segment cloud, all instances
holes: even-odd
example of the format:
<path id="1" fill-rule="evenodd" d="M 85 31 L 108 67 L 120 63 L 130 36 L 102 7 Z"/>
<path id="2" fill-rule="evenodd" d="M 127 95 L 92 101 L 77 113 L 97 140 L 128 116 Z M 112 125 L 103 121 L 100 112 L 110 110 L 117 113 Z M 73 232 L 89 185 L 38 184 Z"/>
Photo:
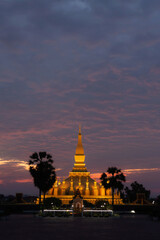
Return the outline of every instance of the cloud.
<path id="1" fill-rule="evenodd" d="M 128 174 L 126 175 L 131 174 L 135 174 L 139 173 L 139 174 L 143 173 L 147 172 L 145 173 L 150 172 L 159 172 L 160 170 L 160 168 L 145 168 L 147 169 L 143 168 L 145 169 L 124 169 L 124 173 Z"/>
<path id="2" fill-rule="evenodd" d="M 2 158 L 0 158 L 0 165 L 6 165 L 11 166 L 12 164 L 12 167 L 17 168 L 17 167 L 22 168 L 26 170 L 30 169 L 29 168 L 28 163 L 27 162 L 22 160 L 10 159 L 6 160 Z"/>
<path id="3" fill-rule="evenodd" d="M 64 0 L 60 1 L 44 0 L 16 0 L 12 1 L 0 1 L 0 27 L 1 31 L 0 42 L 1 51 L 0 80 L 0 101 L 1 115 L 0 130 L 1 174 L 3 174 L 4 182 L 8 179 L 29 179 L 27 168 L 28 157 L 33 152 L 43 150 L 53 154 L 55 160 L 54 164 L 57 169 L 61 168 L 61 175 L 66 176 L 73 165 L 75 149 L 77 142 L 77 135 L 78 123 L 82 124 L 83 139 L 88 168 L 97 170 L 104 169 L 113 164 L 127 169 L 150 169 L 154 167 L 159 168 L 159 158 L 160 152 L 159 147 L 160 133 L 159 116 L 160 89 L 159 74 L 160 48 L 159 44 L 160 34 L 157 30 L 160 26 L 159 11 L 160 3 L 156 0 L 127 1 L 95 0 Z M 156 171 L 147 171 L 149 175 Z"/>
<path id="4" fill-rule="evenodd" d="M 3 180 L 0 179 L 0 184 L 3 184 Z"/>
<path id="5" fill-rule="evenodd" d="M 20 180 L 15 180 L 15 182 L 20 183 L 29 183 L 34 181 L 31 179 L 18 179 Z"/>
<path id="6" fill-rule="evenodd" d="M 145 169 L 123 169 L 122 172 L 127 176 L 129 175 L 140 174 L 154 172 L 160 172 L 160 168 L 145 168 L 147 169 L 143 168 Z M 103 173 L 91 173 L 90 176 L 95 179 L 98 179 L 99 180 L 102 174 Z"/>

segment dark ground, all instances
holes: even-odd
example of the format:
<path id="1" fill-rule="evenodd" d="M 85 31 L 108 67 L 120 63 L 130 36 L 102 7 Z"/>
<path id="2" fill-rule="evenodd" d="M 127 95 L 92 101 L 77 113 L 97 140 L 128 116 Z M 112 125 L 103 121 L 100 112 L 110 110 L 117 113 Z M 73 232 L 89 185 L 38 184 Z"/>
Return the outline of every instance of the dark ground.
<path id="1" fill-rule="evenodd" d="M 0 240 L 32 240 L 73 239 L 77 240 L 81 239 L 90 239 L 123 240 L 160 240 L 160 221 L 153 221 L 149 216 L 145 215 L 124 215 L 117 217 L 100 218 L 93 217 L 86 218 L 88 217 L 57 217 L 53 218 L 49 217 L 40 217 L 32 215 L 12 215 L 0 218 Z"/>

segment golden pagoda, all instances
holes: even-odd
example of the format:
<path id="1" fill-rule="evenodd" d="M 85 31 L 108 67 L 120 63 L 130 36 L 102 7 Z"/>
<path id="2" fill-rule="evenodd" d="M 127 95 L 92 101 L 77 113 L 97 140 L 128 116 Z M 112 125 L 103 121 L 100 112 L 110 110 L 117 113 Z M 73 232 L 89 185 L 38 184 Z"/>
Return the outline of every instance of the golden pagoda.
<path id="1" fill-rule="evenodd" d="M 88 172 L 85 164 L 85 160 L 84 149 L 82 143 L 82 138 L 81 129 L 79 126 L 78 143 L 76 148 L 75 157 L 74 155 L 75 160 L 73 168 L 71 172 L 69 172 L 69 176 L 68 178 L 61 181 L 56 180 L 54 185 L 48 192 L 46 196 L 46 198 L 53 197 L 59 198 L 62 202 L 64 204 L 68 204 L 72 200 L 77 189 L 79 189 L 80 192 L 83 199 L 94 204 L 97 200 L 103 200 L 108 201 L 111 205 L 112 201 L 112 196 L 111 189 L 105 189 L 101 183 L 99 183 L 90 177 L 90 172 Z M 114 200 L 115 204 L 122 204 L 122 200 L 119 193 L 115 193 Z"/>

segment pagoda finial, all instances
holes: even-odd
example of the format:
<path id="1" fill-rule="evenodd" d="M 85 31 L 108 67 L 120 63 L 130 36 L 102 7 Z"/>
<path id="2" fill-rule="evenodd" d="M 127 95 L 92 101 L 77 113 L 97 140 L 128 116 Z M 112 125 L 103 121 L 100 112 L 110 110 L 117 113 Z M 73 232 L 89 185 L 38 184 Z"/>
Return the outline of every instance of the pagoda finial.
<path id="1" fill-rule="evenodd" d="M 82 136 L 81 131 L 81 127 L 79 124 L 79 130 L 78 139 L 78 143 L 76 149 L 76 155 L 84 155 L 84 150 L 82 144 Z"/>
<path id="2" fill-rule="evenodd" d="M 81 124 L 79 124 L 79 134 L 81 134 Z"/>
<path id="3" fill-rule="evenodd" d="M 79 124 L 78 142 L 77 145 L 75 155 L 75 161 L 74 166 L 72 172 L 87 172 L 87 170 L 85 164 L 85 158 L 84 151 L 82 143 L 81 125 Z"/>

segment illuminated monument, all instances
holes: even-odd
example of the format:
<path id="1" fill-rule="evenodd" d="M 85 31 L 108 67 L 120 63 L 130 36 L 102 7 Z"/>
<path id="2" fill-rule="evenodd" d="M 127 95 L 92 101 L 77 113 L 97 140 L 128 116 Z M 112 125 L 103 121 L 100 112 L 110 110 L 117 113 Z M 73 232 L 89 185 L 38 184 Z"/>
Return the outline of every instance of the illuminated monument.
<path id="1" fill-rule="evenodd" d="M 72 170 L 69 174 L 69 177 L 61 182 L 56 180 L 54 186 L 49 190 L 47 196 L 46 194 L 46 198 L 51 197 L 55 197 L 61 199 L 63 204 L 68 204 L 72 200 L 77 189 L 79 189 L 80 192 L 83 199 L 94 204 L 97 200 L 105 200 L 109 202 L 111 204 L 112 200 L 111 189 L 104 190 L 106 189 L 100 184 L 94 180 L 90 177 L 90 172 L 88 172 L 85 163 L 85 158 L 84 151 L 82 143 L 82 137 L 81 130 L 79 127 L 78 141 L 77 148 L 76 146 L 75 159 L 74 166 Z M 119 193 L 116 193 L 114 197 L 115 197 L 115 201 L 114 199 L 115 204 L 122 204 L 122 201 Z"/>

